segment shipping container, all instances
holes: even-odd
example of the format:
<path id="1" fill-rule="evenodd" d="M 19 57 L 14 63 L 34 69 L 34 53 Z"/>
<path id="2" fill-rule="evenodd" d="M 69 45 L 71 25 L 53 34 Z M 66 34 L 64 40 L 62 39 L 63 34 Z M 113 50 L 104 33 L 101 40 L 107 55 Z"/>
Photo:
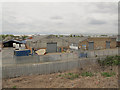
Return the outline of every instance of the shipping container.
<path id="1" fill-rule="evenodd" d="M 28 49 L 24 49 L 26 50 L 15 50 L 14 52 L 15 56 L 29 56 L 30 52 L 30 50 Z"/>

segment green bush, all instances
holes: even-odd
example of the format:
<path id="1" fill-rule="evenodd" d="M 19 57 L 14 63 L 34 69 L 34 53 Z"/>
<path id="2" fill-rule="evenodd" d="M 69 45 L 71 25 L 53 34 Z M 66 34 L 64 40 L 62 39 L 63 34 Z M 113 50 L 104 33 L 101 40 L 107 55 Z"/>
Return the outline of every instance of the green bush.
<path id="1" fill-rule="evenodd" d="M 69 36 L 72 37 L 72 34 Z"/>
<path id="2" fill-rule="evenodd" d="M 103 66 L 108 65 L 106 66 L 119 65 L 120 63 L 120 56 L 116 56 L 118 55 L 114 56 L 108 56 L 103 60 L 98 60 L 98 63 Z"/>
<path id="3" fill-rule="evenodd" d="M 101 75 L 106 77 L 110 77 L 114 75 L 116 75 L 116 73 L 114 72 L 109 73 L 107 72 L 102 72 Z"/>
<path id="4" fill-rule="evenodd" d="M 55 36 L 58 37 L 58 35 Z"/>
<path id="5" fill-rule="evenodd" d="M 80 75 L 82 76 L 87 76 L 85 77 L 89 76 L 91 77 L 92 76 L 93 76 L 92 72 L 85 72 Z"/>

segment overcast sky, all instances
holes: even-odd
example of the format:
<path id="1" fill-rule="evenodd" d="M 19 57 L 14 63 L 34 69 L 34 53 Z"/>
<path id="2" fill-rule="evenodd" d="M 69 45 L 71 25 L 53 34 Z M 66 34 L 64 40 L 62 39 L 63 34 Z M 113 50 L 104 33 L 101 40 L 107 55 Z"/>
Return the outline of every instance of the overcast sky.
<path id="1" fill-rule="evenodd" d="M 12 3 L 3 3 L 2 8 L 2 33 L 5 34 L 62 34 L 81 33 L 118 33 L 118 23 L 117 25 L 118 19 L 118 3 L 116 2 L 101 2 L 103 3 L 97 2 L 37 2 L 31 2 L 33 3 L 27 2 L 16 3 L 10 2 Z"/>

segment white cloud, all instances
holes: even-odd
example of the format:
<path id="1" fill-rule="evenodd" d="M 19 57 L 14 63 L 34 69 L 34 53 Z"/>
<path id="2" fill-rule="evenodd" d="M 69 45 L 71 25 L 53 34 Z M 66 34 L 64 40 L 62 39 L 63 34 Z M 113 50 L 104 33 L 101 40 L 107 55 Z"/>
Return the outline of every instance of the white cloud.
<path id="1" fill-rule="evenodd" d="M 31 34 L 36 33 L 49 34 L 53 33 L 54 34 L 64 33 L 62 34 L 69 33 L 78 33 L 89 32 L 93 33 L 97 32 L 102 33 L 107 33 L 109 32 L 116 33 L 118 32 L 116 23 L 117 23 L 118 20 L 117 15 L 118 14 L 117 9 L 117 2 L 98 3 L 92 2 L 94 3 L 86 2 L 58 2 L 46 2 L 32 3 L 28 3 L 22 2 L 24 3 L 3 3 L 3 8 L 2 6 L 3 14 L 3 33 L 7 33 L 18 34 L 16 33 L 23 34 Z"/>

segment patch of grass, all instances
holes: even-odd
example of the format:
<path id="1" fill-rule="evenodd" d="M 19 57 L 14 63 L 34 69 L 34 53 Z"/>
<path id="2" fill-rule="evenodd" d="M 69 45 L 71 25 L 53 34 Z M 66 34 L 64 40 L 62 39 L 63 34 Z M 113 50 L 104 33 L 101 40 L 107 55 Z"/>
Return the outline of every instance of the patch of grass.
<path id="1" fill-rule="evenodd" d="M 73 73 L 68 73 L 68 75 L 73 75 Z"/>
<path id="2" fill-rule="evenodd" d="M 101 75 L 105 77 L 110 77 L 114 75 L 116 75 L 116 73 L 114 72 L 108 73 L 110 72 L 102 72 Z"/>
<path id="3" fill-rule="evenodd" d="M 90 77 L 95 75 L 91 72 L 85 72 L 80 74 L 82 75 L 80 76 L 86 76 L 86 77 L 90 76 Z"/>
<path id="4" fill-rule="evenodd" d="M 60 77 L 64 77 L 64 78 L 72 80 L 75 79 L 79 77 L 79 74 L 71 73 L 66 73 L 63 75 L 59 75 Z"/>
<path id="5" fill-rule="evenodd" d="M 18 88 L 15 86 L 11 87 L 14 88 Z"/>

